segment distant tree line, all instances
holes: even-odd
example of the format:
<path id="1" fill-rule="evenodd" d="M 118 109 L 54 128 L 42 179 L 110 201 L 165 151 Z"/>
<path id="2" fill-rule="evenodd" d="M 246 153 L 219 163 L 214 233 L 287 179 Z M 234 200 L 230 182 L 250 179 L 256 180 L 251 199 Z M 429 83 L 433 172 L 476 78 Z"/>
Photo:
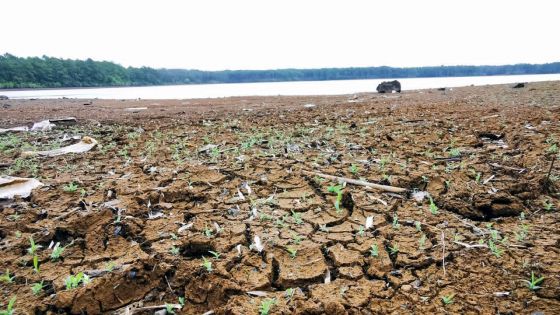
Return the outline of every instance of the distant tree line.
<path id="1" fill-rule="evenodd" d="M 402 68 L 384 67 L 325 68 L 319 69 L 240 70 L 208 71 L 176 69 L 157 69 L 146 67 L 137 68 L 131 67 L 126 68 L 117 64 L 105 61 L 59 59 L 45 56 L 21 58 L 8 54 L 0 55 L 0 88 L 46 88 L 71 87 L 127 86 L 218 83 L 264 82 L 291 81 L 336 80 L 361 79 L 395 78 L 506 75 L 527 74 L 539 74 L 560 73 L 560 62 L 541 64 L 522 64 L 495 66 L 451 66 Z"/>

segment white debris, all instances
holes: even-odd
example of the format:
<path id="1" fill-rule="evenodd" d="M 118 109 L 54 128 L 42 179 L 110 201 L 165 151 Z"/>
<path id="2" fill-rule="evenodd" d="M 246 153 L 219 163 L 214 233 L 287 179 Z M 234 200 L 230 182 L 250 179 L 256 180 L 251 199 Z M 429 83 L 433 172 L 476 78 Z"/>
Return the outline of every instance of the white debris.
<path id="1" fill-rule="evenodd" d="M 260 297 L 264 297 L 268 295 L 268 293 L 264 291 L 250 291 L 246 292 L 247 294 Z"/>
<path id="2" fill-rule="evenodd" d="M 306 105 L 305 103 L 304 108 L 311 108 L 316 107 L 316 105 L 311 103 L 307 104 Z"/>
<path id="3" fill-rule="evenodd" d="M 245 197 L 244 196 L 239 189 L 237 191 L 238 195 L 238 199 L 241 200 L 245 200 Z"/>
<path id="4" fill-rule="evenodd" d="M 365 230 L 368 230 L 373 227 L 373 216 L 369 216 L 366 218 L 365 225 Z"/>
<path id="5" fill-rule="evenodd" d="M 222 230 L 221 228 L 217 222 L 213 222 L 214 227 L 216 231 L 216 234 L 219 234 Z"/>
<path id="6" fill-rule="evenodd" d="M 259 253 L 263 251 L 264 247 L 261 242 L 260 237 L 256 235 L 254 238 L 254 243 L 249 247 L 252 249 L 254 249 L 259 252 Z"/>
<path id="7" fill-rule="evenodd" d="M 238 244 L 236 247 L 236 249 L 238 253 L 239 256 L 243 255 L 242 254 L 242 248 L 241 244 Z"/>
<path id="8" fill-rule="evenodd" d="M 12 199 L 17 196 L 24 198 L 28 197 L 31 193 L 33 189 L 43 186 L 43 183 L 33 178 L 25 178 L 6 176 L 2 176 L 0 179 L 0 199 Z"/>
<path id="9" fill-rule="evenodd" d="M 178 230 L 178 233 L 181 234 L 189 229 L 193 226 L 193 222 L 189 223 L 180 227 Z"/>
<path id="10" fill-rule="evenodd" d="M 27 126 L 17 126 L 19 127 L 8 128 L 6 129 L 0 128 L 0 134 L 11 132 L 27 132 L 29 130 Z"/>
<path id="11" fill-rule="evenodd" d="M 97 145 L 97 141 L 89 136 L 84 136 L 81 141 L 75 144 L 60 148 L 52 150 L 44 151 L 30 151 L 22 152 L 22 156 L 28 156 L 39 155 L 52 157 L 61 155 L 69 153 L 83 153 L 89 151 Z"/>
<path id="12" fill-rule="evenodd" d="M 417 191 L 412 194 L 413 199 L 415 199 L 418 203 L 422 202 L 425 198 L 429 196 L 429 193 L 425 191 Z"/>
<path id="13" fill-rule="evenodd" d="M 243 182 L 242 187 L 242 188 L 246 190 L 248 195 L 251 195 L 252 194 L 252 190 L 248 183 L 247 182 Z"/>
<path id="14" fill-rule="evenodd" d="M 132 108 L 125 108 L 124 110 L 128 112 L 136 113 L 142 111 L 147 110 L 147 107 L 136 107 Z"/>
<path id="15" fill-rule="evenodd" d="M 55 124 L 53 124 L 48 120 L 44 120 L 33 124 L 31 131 L 50 131 L 54 126 L 55 128 Z"/>
<path id="16" fill-rule="evenodd" d="M 329 284 L 331 281 L 331 274 L 329 269 L 327 267 L 327 270 L 324 278 L 324 282 L 325 284 Z"/>

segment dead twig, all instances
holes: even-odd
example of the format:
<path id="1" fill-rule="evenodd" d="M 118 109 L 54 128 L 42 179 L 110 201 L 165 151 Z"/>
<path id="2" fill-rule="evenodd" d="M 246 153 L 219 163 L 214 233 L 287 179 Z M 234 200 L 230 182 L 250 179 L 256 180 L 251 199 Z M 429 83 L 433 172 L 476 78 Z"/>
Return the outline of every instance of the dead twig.
<path id="1" fill-rule="evenodd" d="M 314 176 L 318 176 L 324 178 L 338 181 L 361 186 L 368 187 L 379 190 L 387 191 L 395 193 L 402 193 L 407 191 L 407 189 L 398 187 L 383 185 L 371 183 L 365 181 L 342 177 L 335 176 L 321 173 L 302 170 L 301 172 L 306 175 Z"/>
<path id="2" fill-rule="evenodd" d="M 441 232 L 442 244 L 442 265 L 443 269 L 444 277 L 446 276 L 445 261 L 445 236 L 444 231 Z"/>
<path id="3" fill-rule="evenodd" d="M 493 167 L 498 168 L 509 170 L 518 171 L 516 172 L 522 173 L 526 171 L 526 169 L 513 167 L 508 166 L 504 166 L 496 163 L 489 163 L 489 165 Z"/>

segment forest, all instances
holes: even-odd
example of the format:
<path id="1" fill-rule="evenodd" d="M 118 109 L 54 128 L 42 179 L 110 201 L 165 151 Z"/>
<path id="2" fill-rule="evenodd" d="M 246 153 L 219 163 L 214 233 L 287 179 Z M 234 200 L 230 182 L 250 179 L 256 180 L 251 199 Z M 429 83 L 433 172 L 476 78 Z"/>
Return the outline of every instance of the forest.
<path id="1" fill-rule="evenodd" d="M 560 62 L 541 64 L 522 64 L 491 66 L 445 66 L 400 68 L 383 66 L 377 67 L 330 68 L 312 69 L 239 70 L 206 71 L 181 69 L 156 69 L 148 67 L 125 67 L 109 61 L 79 60 L 63 59 L 45 56 L 39 57 L 18 57 L 7 53 L 0 56 L 0 89 L 31 88 L 86 87 L 163 85 L 223 83 L 297 81 L 341 80 L 358 79 L 435 77 L 538 74 L 560 73 Z"/>

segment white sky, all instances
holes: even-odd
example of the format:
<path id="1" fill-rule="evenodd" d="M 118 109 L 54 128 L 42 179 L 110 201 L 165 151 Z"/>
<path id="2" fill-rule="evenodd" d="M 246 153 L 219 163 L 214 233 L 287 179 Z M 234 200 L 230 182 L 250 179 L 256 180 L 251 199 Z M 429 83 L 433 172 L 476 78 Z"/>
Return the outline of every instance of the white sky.
<path id="1" fill-rule="evenodd" d="M 540 63 L 560 61 L 560 17 L 560 2 L 553 0 L 440 0 L 355 1 L 301 0 L 213 0 L 183 1 L 161 0 L 153 1 L 125 0 L 2 0 L 0 7 L 2 26 L 0 33 L 0 53 L 8 52 L 17 56 L 48 56 L 78 59 L 110 60 L 126 66 L 143 66 L 210 70 L 233 69 L 310 68 L 361 66 L 408 66 L 478 64 Z"/>

